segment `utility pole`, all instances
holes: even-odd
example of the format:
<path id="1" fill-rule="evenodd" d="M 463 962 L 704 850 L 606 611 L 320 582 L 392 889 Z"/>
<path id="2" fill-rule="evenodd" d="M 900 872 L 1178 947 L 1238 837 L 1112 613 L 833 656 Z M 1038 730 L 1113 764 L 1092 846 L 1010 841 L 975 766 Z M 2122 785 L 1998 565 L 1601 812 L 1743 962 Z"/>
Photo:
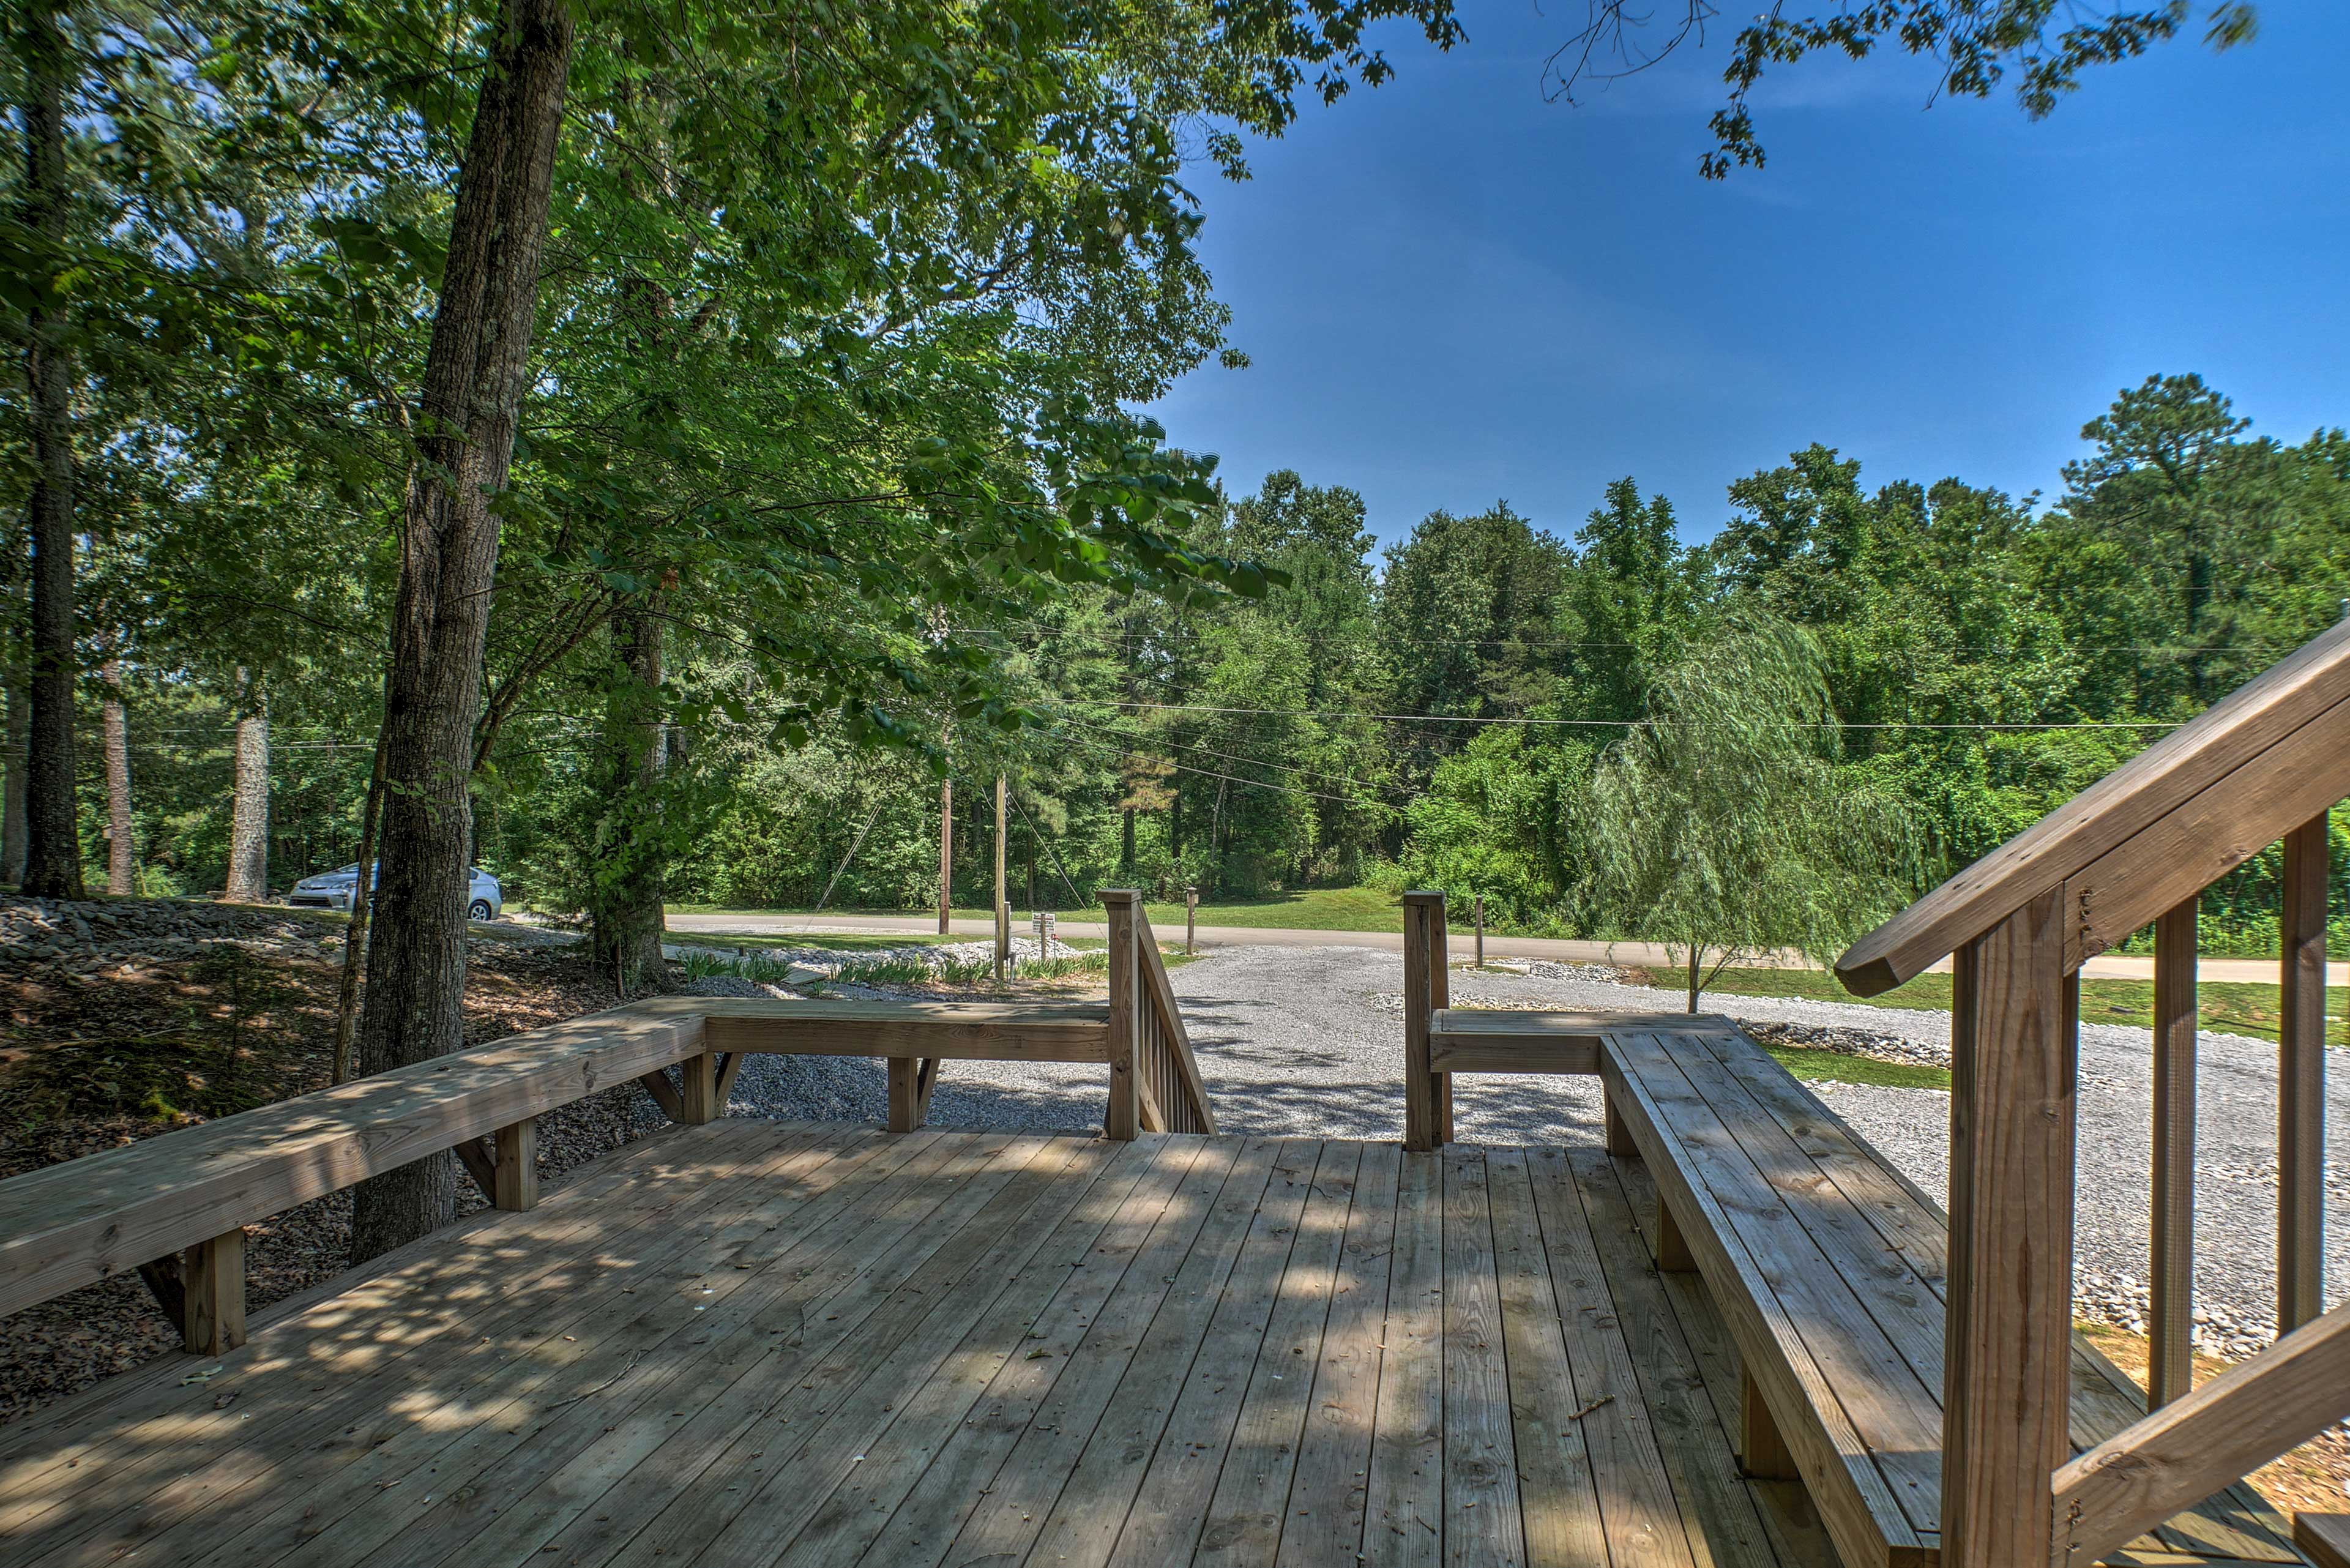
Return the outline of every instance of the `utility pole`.
<path id="1" fill-rule="evenodd" d="M 950 778 L 941 780 L 940 806 L 938 933 L 942 936 L 949 935 L 951 898 L 952 822 L 951 815 L 951 782 Z"/>
<path id="2" fill-rule="evenodd" d="M 995 784 L 994 903 L 995 943 L 994 976 L 999 985 L 1004 981 L 1006 963 L 1011 950 L 1011 940 L 1006 869 L 1006 783 L 1004 775 L 1000 773 Z"/>
<path id="3" fill-rule="evenodd" d="M 1485 924 L 1482 895 L 1479 894 L 1474 899 L 1475 939 L 1474 967 L 1481 971 L 1485 967 L 1484 937 Z"/>
<path id="4" fill-rule="evenodd" d="M 1197 887 L 1186 887 L 1186 907 L 1187 910 L 1185 952 L 1188 957 L 1195 952 L 1196 910 L 1198 900 Z"/>

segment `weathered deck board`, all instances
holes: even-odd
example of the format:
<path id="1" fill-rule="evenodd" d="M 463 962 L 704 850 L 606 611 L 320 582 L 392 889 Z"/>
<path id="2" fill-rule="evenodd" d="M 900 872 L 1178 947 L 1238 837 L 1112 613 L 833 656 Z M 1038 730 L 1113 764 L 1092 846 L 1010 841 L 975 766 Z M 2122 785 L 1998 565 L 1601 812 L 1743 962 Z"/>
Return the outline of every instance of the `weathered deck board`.
<path id="1" fill-rule="evenodd" d="M 942 1133 L 720 1121 L 614 1155 L 527 1213 L 484 1215 L 317 1298 L 257 1317 L 252 1343 L 215 1361 L 173 1356 L 0 1434 L 0 1516 L 10 1568 L 118 1562 L 215 1568 L 772 1565 L 787 1568 L 1209 1564 L 1833 1568 L 1832 1552 L 1799 1487 L 1740 1476 L 1731 1453 L 1736 1356 L 1694 1277 L 1658 1275 L 1638 1230 L 1655 1199 L 1643 1167 L 1595 1149 L 1401 1152 L 1390 1145 L 1149 1136 L 1128 1147 L 1071 1136 Z M 1752 1136 L 1762 1164 L 1833 1152 L 1848 1134 L 1825 1122 Z M 2164 1535 L 2170 1550 L 2262 1548 L 2258 1531 L 2217 1516 Z M 1912 1194 L 1880 1190 L 1854 1165 L 1854 1208 L 1898 1237 Z"/>

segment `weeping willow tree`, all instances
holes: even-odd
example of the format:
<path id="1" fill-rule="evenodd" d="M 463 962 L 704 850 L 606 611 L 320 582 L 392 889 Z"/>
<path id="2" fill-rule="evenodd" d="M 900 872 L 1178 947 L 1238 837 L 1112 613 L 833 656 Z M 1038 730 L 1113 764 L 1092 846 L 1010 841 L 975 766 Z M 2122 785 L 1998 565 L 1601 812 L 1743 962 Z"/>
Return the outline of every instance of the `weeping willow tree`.
<path id="1" fill-rule="evenodd" d="M 1738 959 L 1796 950 L 1825 962 L 1907 900 L 1920 877 L 1922 836 L 1901 798 L 1838 761 L 1837 731 L 1819 649 L 1808 632 L 1779 620 L 1739 620 L 1663 671 L 1652 683 L 1647 716 L 1604 754 L 1594 780 L 1592 826 L 1596 886 L 1625 928 L 1666 943 L 1686 970 L 1690 1012 L 1696 1012 L 1703 987 Z"/>

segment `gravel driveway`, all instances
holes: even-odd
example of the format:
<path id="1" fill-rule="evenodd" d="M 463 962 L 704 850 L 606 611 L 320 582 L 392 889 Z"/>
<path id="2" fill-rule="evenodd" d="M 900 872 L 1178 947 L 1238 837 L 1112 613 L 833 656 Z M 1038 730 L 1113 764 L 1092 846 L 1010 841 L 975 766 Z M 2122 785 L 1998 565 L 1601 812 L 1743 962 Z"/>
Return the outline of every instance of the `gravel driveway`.
<path id="1" fill-rule="evenodd" d="M 1222 1130 L 1396 1139 L 1402 1127 L 1400 961 L 1396 955 L 1353 947 L 1224 949 L 1171 971 Z M 2241 1357 L 2272 1334 L 2275 1170 L 2275 1046 L 2231 1035 L 2203 1036 L 2199 1096 L 2198 1301 L 2208 1348 Z M 2142 1329 L 2149 1163 L 2150 1037 L 2145 1030 L 2085 1023 L 2081 1039 L 2077 1281 L 2085 1313 Z M 1103 1093 L 1097 1070 L 1011 1063 L 949 1063 L 933 1098 L 931 1126 L 1098 1127 Z M 1598 1086 L 1594 1079 L 1481 1075 L 1456 1087 L 1456 1136 L 1465 1141 L 1531 1145 L 1594 1141 L 1600 1137 Z M 1940 1092 L 1825 1084 L 1814 1091 L 1932 1194 L 1946 1184 L 1948 1097 Z M 879 1119 L 886 1107 L 885 1078 L 879 1062 L 756 1057 L 746 1064 L 735 1094 L 746 1110 Z M 1678 1009 L 1679 996 L 1625 985 L 1482 972 L 1454 975 L 1456 1003 L 1523 1007 Z M 1949 1015 L 1845 1003 L 1709 995 L 1706 1009 L 1745 1018 L 1856 1027 L 1947 1046 Z M 2350 1280 L 2350 1079 L 2337 1072 L 2329 1083 L 2329 1302 Z"/>

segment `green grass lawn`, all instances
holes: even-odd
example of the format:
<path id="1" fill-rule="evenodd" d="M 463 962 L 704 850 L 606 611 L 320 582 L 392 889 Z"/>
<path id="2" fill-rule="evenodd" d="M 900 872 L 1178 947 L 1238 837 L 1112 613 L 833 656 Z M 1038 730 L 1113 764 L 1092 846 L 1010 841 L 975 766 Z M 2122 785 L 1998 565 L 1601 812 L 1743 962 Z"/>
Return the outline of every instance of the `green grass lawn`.
<path id="1" fill-rule="evenodd" d="M 933 933 L 894 931 L 854 932 L 816 932 L 764 935 L 671 930 L 665 939 L 674 945 L 697 946 L 723 951 L 739 948 L 753 950 L 810 949 L 847 951 L 877 950 L 972 940 L 967 937 L 942 938 Z"/>
<path id="2" fill-rule="evenodd" d="M 1767 1044 L 1763 1050 L 1798 1079 L 1831 1081 L 1870 1085 L 1950 1090 L 1951 1084 L 1950 1070 L 1935 1066 L 1881 1061 L 1818 1049 Z"/>
<path id="3" fill-rule="evenodd" d="M 1890 992 L 1868 999 L 1852 996 L 1826 972 L 1797 970 L 1735 969 L 1724 971 L 1707 989 L 1723 994 L 1795 997 L 1922 1010 L 1950 1011 L 1952 1004 L 1952 977 L 1946 973 L 1923 974 Z M 2198 988 L 2201 1022 L 2205 1029 L 2272 1040 L 2278 1037 L 2279 991 L 2275 984 L 2206 981 Z M 2083 1022 L 2152 1027 L 2152 981 L 2127 979 L 2089 978 L 2081 981 Z M 2328 1041 L 2334 1044 L 2350 1044 L 2344 1014 L 2350 1009 L 2350 988 L 2334 987 L 2327 992 Z M 1679 977 L 1661 971 L 1648 971 L 1660 989 L 1679 990 Z"/>
<path id="4" fill-rule="evenodd" d="M 1235 902 L 1201 901 L 1197 909 L 1197 923 L 1202 927 L 1278 928 L 1326 930 L 1400 932 L 1403 929 L 1401 904 L 1394 896 L 1370 888 L 1311 889 L 1259 899 Z M 1180 936 L 1187 914 L 1183 903 L 1150 902 L 1146 907 L 1155 929 L 1163 937 L 1171 929 Z"/>

